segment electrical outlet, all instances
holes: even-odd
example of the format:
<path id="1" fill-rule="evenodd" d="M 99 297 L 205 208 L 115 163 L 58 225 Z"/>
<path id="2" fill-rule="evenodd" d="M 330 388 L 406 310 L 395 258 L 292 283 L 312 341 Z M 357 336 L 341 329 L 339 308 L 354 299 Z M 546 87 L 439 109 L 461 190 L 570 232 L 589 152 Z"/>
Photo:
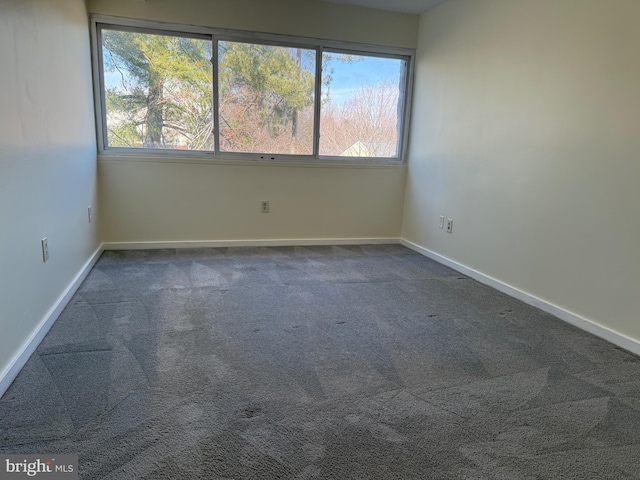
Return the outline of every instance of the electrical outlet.
<path id="1" fill-rule="evenodd" d="M 445 217 L 441 215 L 439 218 L 439 228 L 442 229 L 444 228 Z"/>
<path id="2" fill-rule="evenodd" d="M 88 206 L 88 222 L 91 223 L 92 221 L 92 207 L 90 206 Z"/>
<path id="3" fill-rule="evenodd" d="M 447 219 L 447 225 L 446 232 L 448 233 L 452 233 L 453 223 L 453 219 Z"/>
<path id="4" fill-rule="evenodd" d="M 49 257 L 48 242 L 48 237 L 46 237 L 41 240 L 42 251 L 42 255 L 43 263 L 48 261 Z"/>
<path id="5" fill-rule="evenodd" d="M 269 201 L 261 201 L 261 213 L 269 213 Z"/>

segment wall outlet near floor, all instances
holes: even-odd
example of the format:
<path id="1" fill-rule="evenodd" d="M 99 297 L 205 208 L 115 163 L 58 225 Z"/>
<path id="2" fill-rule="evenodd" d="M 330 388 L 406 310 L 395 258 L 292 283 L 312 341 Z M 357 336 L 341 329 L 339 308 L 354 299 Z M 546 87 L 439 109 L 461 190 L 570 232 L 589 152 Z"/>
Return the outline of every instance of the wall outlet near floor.
<path id="1" fill-rule="evenodd" d="M 448 233 L 452 233 L 453 223 L 453 219 L 447 219 L 447 225 L 446 232 Z"/>
<path id="2" fill-rule="evenodd" d="M 91 223 L 92 221 L 92 207 L 90 206 L 88 206 L 88 222 Z"/>
<path id="3" fill-rule="evenodd" d="M 42 255 L 43 263 L 48 261 L 49 257 L 48 242 L 48 237 L 46 237 L 41 240 L 42 251 Z"/>
<path id="4" fill-rule="evenodd" d="M 442 214 L 439 218 L 439 228 L 442 229 L 444 228 L 444 224 L 445 218 Z"/>
<path id="5" fill-rule="evenodd" d="M 261 213 L 269 213 L 269 201 L 261 201 Z"/>

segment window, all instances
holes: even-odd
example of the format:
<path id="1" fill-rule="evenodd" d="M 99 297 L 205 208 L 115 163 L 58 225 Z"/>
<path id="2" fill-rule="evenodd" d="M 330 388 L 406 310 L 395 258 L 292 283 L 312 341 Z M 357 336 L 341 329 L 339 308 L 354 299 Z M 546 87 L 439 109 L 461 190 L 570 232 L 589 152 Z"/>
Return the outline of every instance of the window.
<path id="1" fill-rule="evenodd" d="M 92 18 L 99 144 L 101 152 L 152 155 L 195 156 L 208 158 L 288 161 L 402 161 L 406 139 L 407 109 L 412 52 L 402 49 L 364 46 L 299 38 L 153 23 L 97 16 Z"/>
<path id="2" fill-rule="evenodd" d="M 218 46 L 218 56 L 219 76 L 218 85 L 220 136 L 220 152 L 242 152 L 276 154 L 313 155 L 315 68 L 316 50 L 226 41 L 219 41 Z"/>
<path id="3" fill-rule="evenodd" d="M 395 158 L 399 157 L 402 121 L 406 65 L 406 60 L 331 52 L 323 52 L 323 64 L 328 72 L 322 85 L 322 94 L 323 98 L 320 129 L 320 155 L 331 156 Z"/>
<path id="4" fill-rule="evenodd" d="M 102 32 L 102 56 L 106 129 L 105 146 L 112 147 L 199 150 L 212 150 L 214 145 L 213 127 L 212 123 L 213 77 L 210 60 L 212 55 L 212 41 L 173 35 L 111 29 L 104 28 Z"/>

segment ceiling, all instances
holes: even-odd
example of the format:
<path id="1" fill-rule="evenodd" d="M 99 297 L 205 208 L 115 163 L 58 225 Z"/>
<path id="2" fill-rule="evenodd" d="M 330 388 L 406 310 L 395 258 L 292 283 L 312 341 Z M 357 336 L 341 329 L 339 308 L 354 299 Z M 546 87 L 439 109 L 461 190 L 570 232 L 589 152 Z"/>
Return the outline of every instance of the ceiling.
<path id="1" fill-rule="evenodd" d="M 400 12 L 414 14 L 421 14 L 430 8 L 447 0 L 319 0 L 331 3 L 352 5 L 377 9 Z"/>

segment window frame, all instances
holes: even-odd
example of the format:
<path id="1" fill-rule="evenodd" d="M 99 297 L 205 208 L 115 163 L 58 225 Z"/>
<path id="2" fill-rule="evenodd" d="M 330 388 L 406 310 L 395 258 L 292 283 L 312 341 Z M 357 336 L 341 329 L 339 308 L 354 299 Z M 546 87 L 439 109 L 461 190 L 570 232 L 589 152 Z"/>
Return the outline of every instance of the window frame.
<path id="1" fill-rule="evenodd" d="M 405 163 L 408 143 L 411 100 L 412 96 L 415 50 L 404 48 L 302 37 L 161 22 L 93 14 L 90 18 L 94 97 L 98 154 L 105 156 L 159 158 L 180 160 L 197 160 L 215 163 L 264 163 L 363 164 L 397 165 Z M 118 147 L 108 146 L 102 40 L 102 29 L 109 29 L 211 40 L 212 44 L 212 71 L 213 75 L 212 90 L 212 106 L 214 131 L 214 151 Z M 315 50 L 316 54 L 314 96 L 313 154 L 307 155 L 231 152 L 220 152 L 219 117 L 219 92 L 218 41 L 243 42 Z M 402 112 L 399 116 L 398 157 L 365 157 L 325 156 L 319 155 L 323 52 L 333 52 L 403 60 L 405 67 L 404 89 L 399 92 L 403 99 Z"/>

